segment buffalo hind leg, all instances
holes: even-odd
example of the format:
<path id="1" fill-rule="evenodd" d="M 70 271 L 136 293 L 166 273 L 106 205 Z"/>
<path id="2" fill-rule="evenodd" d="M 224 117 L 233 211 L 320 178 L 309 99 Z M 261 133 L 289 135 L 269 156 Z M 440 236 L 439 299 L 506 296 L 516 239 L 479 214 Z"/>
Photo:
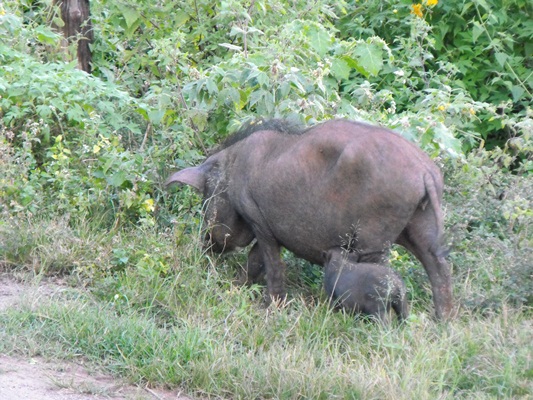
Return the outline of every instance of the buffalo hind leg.
<path id="1" fill-rule="evenodd" d="M 436 315 L 437 319 L 448 319 L 452 317 L 453 308 L 452 284 L 450 267 L 444 257 L 445 253 L 442 248 L 440 242 L 440 235 L 437 228 L 429 223 L 427 216 L 422 212 L 417 216 L 415 216 L 399 237 L 396 242 L 404 247 L 409 251 L 421 262 L 425 269 L 431 285 Z"/>

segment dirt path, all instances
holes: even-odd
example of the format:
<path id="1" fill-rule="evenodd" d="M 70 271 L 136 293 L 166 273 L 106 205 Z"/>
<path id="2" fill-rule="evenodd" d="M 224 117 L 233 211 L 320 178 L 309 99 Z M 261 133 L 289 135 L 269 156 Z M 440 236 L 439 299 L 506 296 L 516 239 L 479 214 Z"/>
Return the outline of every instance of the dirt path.
<path id="1" fill-rule="evenodd" d="M 178 391 L 167 391 L 141 387 L 126 384 L 106 375 L 90 373 L 81 365 L 66 362 L 54 363 L 39 357 L 29 359 L 10 354 L 0 354 L 0 400 L 93 400 L 114 399 L 137 400 L 192 400 Z M 64 289 L 60 284 L 48 282 L 37 285 L 27 285 L 19 282 L 9 275 L 0 273 L 0 313 L 27 301 L 37 301 L 41 298 L 49 296 Z"/>

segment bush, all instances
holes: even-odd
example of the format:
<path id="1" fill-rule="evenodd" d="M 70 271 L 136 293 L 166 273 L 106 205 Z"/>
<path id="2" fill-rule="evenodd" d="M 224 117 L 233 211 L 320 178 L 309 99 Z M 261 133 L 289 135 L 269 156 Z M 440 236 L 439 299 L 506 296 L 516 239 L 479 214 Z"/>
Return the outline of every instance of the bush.
<path id="1" fill-rule="evenodd" d="M 531 199 L 533 184 L 529 176 L 530 161 L 522 162 L 515 170 L 516 174 L 511 174 L 505 169 L 510 168 L 515 159 L 500 150 L 490 151 L 481 150 L 469 155 L 464 163 L 453 163 L 448 167 L 449 179 L 447 183 L 447 192 L 448 224 L 454 243 L 452 258 L 463 303 L 468 307 L 487 309 L 497 309 L 507 301 L 517 304 L 533 305 L 533 266 L 531 259 L 533 244 L 531 237 L 533 209 Z"/>
<path id="2" fill-rule="evenodd" d="M 442 98 L 441 104 L 436 104 L 447 116 L 446 125 L 457 125 L 456 135 L 466 140 L 466 150 L 472 149 L 479 138 L 485 140 L 489 147 L 503 146 L 508 139 L 526 133 L 517 126 L 522 119 L 528 120 L 532 102 L 533 86 L 531 57 L 533 49 L 530 45 L 533 34 L 531 22 L 531 5 L 524 1 L 476 0 L 472 2 L 424 0 L 414 4 L 401 0 L 396 0 L 385 4 L 376 0 L 363 3 L 353 2 L 346 6 L 346 13 L 337 23 L 341 36 L 360 38 L 376 34 L 401 53 L 399 60 L 412 88 L 411 99 L 418 99 L 417 91 L 426 91 L 431 88 L 446 92 L 451 89 L 451 101 Z M 394 93 L 400 92 L 396 82 L 386 79 L 375 83 L 384 89 L 396 86 Z M 456 99 L 468 101 L 472 104 L 457 108 Z M 403 102 L 398 102 L 410 107 L 409 98 L 405 98 Z M 452 120 L 458 118 L 467 119 L 462 123 Z M 469 136 L 474 132 L 476 141 Z"/>

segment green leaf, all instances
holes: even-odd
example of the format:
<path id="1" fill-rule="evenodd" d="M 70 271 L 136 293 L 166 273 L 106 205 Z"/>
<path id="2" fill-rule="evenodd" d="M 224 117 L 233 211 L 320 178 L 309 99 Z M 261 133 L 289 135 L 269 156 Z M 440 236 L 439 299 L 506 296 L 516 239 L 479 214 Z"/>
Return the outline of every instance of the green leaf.
<path id="1" fill-rule="evenodd" d="M 278 99 L 282 99 L 288 96 L 289 93 L 291 88 L 290 82 L 286 81 L 285 81 L 281 83 L 277 91 L 277 97 Z"/>
<path id="2" fill-rule="evenodd" d="M 358 44 L 354 51 L 354 55 L 356 60 L 361 68 L 363 73 L 366 77 L 371 76 L 377 76 L 383 65 L 382 51 L 376 44 L 363 42 Z"/>
<path id="3" fill-rule="evenodd" d="M 116 161 L 112 158 L 108 158 L 103 167 L 102 166 L 103 177 L 107 174 L 110 168 L 115 162 Z"/>
<path id="4" fill-rule="evenodd" d="M 264 86 L 268 86 L 269 82 L 269 78 L 267 74 L 261 71 L 257 74 L 257 81 L 260 85 Z"/>
<path id="5" fill-rule="evenodd" d="M 136 109 L 136 112 L 140 114 L 145 120 L 149 120 L 148 111 L 147 113 L 146 107 L 143 106 Z"/>
<path id="6" fill-rule="evenodd" d="M 240 101 L 239 106 L 237 109 L 240 110 L 247 104 L 249 96 L 249 91 L 241 90 L 239 90 Z"/>
<path id="7" fill-rule="evenodd" d="M 330 47 L 331 43 L 331 38 L 328 32 L 324 30 L 324 28 L 319 29 L 318 27 L 310 26 L 307 34 L 310 39 L 310 43 L 312 47 L 320 56 L 324 56 L 328 51 Z"/>
<path id="8" fill-rule="evenodd" d="M 37 114 L 44 119 L 45 119 L 49 118 L 51 114 L 51 110 L 49 106 L 47 105 L 37 105 L 36 108 Z"/>
<path id="9" fill-rule="evenodd" d="M 124 18 L 126 22 L 127 27 L 130 28 L 140 17 L 140 15 L 138 11 L 134 8 L 126 6 L 121 6 L 120 9 Z"/>
<path id="10" fill-rule="evenodd" d="M 58 16 L 56 16 L 52 19 L 52 23 L 56 26 L 60 28 L 63 28 L 65 24 L 63 20 L 63 19 Z"/>
<path id="11" fill-rule="evenodd" d="M 268 116 L 269 115 L 273 113 L 275 105 L 273 100 L 273 96 L 270 95 L 270 93 L 266 93 L 264 100 L 265 107 L 267 111 Z"/>
<path id="12" fill-rule="evenodd" d="M 249 106 L 253 106 L 257 104 L 265 95 L 266 94 L 265 90 L 261 89 L 259 90 L 253 91 L 249 98 Z"/>
<path id="13" fill-rule="evenodd" d="M 207 79 L 206 82 L 206 87 L 210 95 L 215 95 L 219 93 L 218 87 L 216 83 L 213 79 Z"/>
<path id="14" fill-rule="evenodd" d="M 265 33 L 259 29 L 256 28 L 252 26 L 253 27 L 248 27 L 247 34 L 249 35 L 255 33 L 257 33 L 262 35 Z"/>
<path id="15" fill-rule="evenodd" d="M 60 36 L 49 28 L 41 25 L 36 28 L 37 38 L 41 43 L 51 45 L 55 45 L 59 40 Z"/>
<path id="16" fill-rule="evenodd" d="M 234 51 L 241 51 L 242 49 L 242 47 L 241 46 L 237 46 L 229 43 L 220 43 L 219 46 L 227 48 Z"/>
<path id="17" fill-rule="evenodd" d="M 239 27 L 234 25 L 234 27 L 233 25 L 229 34 L 230 36 L 243 35 L 247 33 L 243 30 L 243 29 Z"/>
<path id="18" fill-rule="evenodd" d="M 516 102 L 517 102 L 522 99 L 523 95 L 525 92 L 524 88 L 520 86 L 516 86 L 516 85 L 511 88 L 511 93 L 513 97 L 513 101 Z"/>
<path id="19" fill-rule="evenodd" d="M 474 21 L 472 35 L 472 42 L 475 43 L 479 37 L 484 31 L 484 29 L 483 27 L 478 21 Z"/>
<path id="20" fill-rule="evenodd" d="M 119 170 L 110 177 L 108 178 L 107 179 L 108 184 L 114 187 L 120 187 L 126 180 L 126 173 L 123 171 Z"/>
<path id="21" fill-rule="evenodd" d="M 77 103 L 73 103 L 68 109 L 66 113 L 68 121 L 71 122 L 76 122 L 78 123 L 82 121 L 84 116 L 84 112 L 82 108 Z"/>
<path id="22" fill-rule="evenodd" d="M 503 67 L 505 64 L 508 58 L 508 55 L 504 53 L 498 52 L 496 52 L 495 55 L 495 57 L 499 64 Z"/>
<path id="23" fill-rule="evenodd" d="M 219 98 L 222 102 L 231 102 L 231 104 L 233 104 L 236 109 L 240 109 L 240 98 L 240 94 L 238 90 L 236 88 L 230 87 L 231 88 L 226 88 L 220 91 Z"/>
<path id="24" fill-rule="evenodd" d="M 157 109 L 153 110 L 150 110 L 148 113 L 149 119 L 152 123 L 154 125 L 159 125 L 161 122 L 163 117 L 164 117 L 166 110 L 162 109 Z"/>
<path id="25" fill-rule="evenodd" d="M 339 81 L 343 80 L 347 80 L 349 78 L 349 74 L 351 70 L 350 66 L 349 66 L 347 61 L 343 59 L 338 58 L 333 60 L 331 67 L 331 72 L 334 77 Z"/>
<path id="26" fill-rule="evenodd" d="M 488 3 L 484 0 L 477 0 L 477 3 L 482 6 L 485 10 L 489 11 L 492 10 L 492 7 L 488 5 Z"/>
<path id="27" fill-rule="evenodd" d="M 434 129 L 434 139 L 440 146 L 443 150 L 447 151 L 450 155 L 454 157 L 458 157 L 462 152 L 462 144 L 460 140 L 454 137 L 453 133 L 442 123 L 438 123 Z"/>
<path id="28" fill-rule="evenodd" d="M 301 93 L 306 93 L 306 91 L 300 80 L 299 76 L 295 74 L 291 74 L 287 76 L 288 81 L 292 83 L 292 85 L 298 89 Z"/>
<path id="29" fill-rule="evenodd" d="M 16 98 L 26 93 L 28 88 L 23 85 L 20 85 L 16 83 L 15 83 L 9 87 L 7 92 L 9 97 Z"/>
<path id="30" fill-rule="evenodd" d="M 126 37 L 131 38 L 136 30 L 138 29 L 141 24 L 142 20 L 139 18 L 130 26 L 126 28 L 125 33 Z"/>
<path id="31" fill-rule="evenodd" d="M 207 114 L 203 112 L 199 111 L 191 110 L 188 114 L 195 127 L 201 132 L 206 128 L 207 124 Z"/>
<path id="32" fill-rule="evenodd" d="M 181 10 L 175 11 L 173 9 L 172 14 L 173 12 L 173 17 L 177 25 L 177 26 L 181 26 L 188 22 L 190 18 L 189 14 Z"/>

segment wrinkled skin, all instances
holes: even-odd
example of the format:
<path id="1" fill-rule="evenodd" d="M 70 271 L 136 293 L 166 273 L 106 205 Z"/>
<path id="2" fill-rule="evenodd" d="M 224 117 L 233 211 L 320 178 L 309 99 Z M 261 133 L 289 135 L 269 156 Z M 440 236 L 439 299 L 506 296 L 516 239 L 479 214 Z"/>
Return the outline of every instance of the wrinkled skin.
<path id="1" fill-rule="evenodd" d="M 247 245 L 256 239 L 250 254 L 253 273 L 248 275 L 251 280 L 264 268 L 269 295 L 273 298 L 285 298 L 284 273 L 285 267 L 280 257 L 281 246 L 298 256 L 316 264 L 322 264 L 322 252 L 331 248 L 344 246 L 359 254 L 359 262 L 380 262 L 391 243 L 398 243 L 415 255 L 422 263 L 430 279 L 437 318 L 448 318 L 452 311 L 452 289 L 450 269 L 444 258 L 445 251 L 441 246 L 443 227 L 441 204 L 443 185 L 442 175 L 431 159 L 416 146 L 393 132 L 382 128 L 344 120 L 334 120 L 315 126 L 299 136 L 269 130 L 260 130 L 213 154 L 201 165 L 176 172 L 167 179 L 167 184 L 178 183 L 190 185 L 203 193 L 205 205 L 204 221 L 209 231 L 208 239 L 216 252 L 227 252 Z"/>
<path id="2" fill-rule="evenodd" d="M 390 324 L 391 308 L 395 311 L 400 321 L 405 320 L 408 316 L 408 307 L 405 295 L 406 287 L 400 276 L 392 269 L 382 264 L 368 263 L 358 263 L 358 254 L 345 252 L 340 248 L 335 248 L 323 253 L 325 270 L 324 281 L 324 288 L 330 300 L 335 306 L 354 313 L 361 313 L 373 316 L 386 325 Z"/>

